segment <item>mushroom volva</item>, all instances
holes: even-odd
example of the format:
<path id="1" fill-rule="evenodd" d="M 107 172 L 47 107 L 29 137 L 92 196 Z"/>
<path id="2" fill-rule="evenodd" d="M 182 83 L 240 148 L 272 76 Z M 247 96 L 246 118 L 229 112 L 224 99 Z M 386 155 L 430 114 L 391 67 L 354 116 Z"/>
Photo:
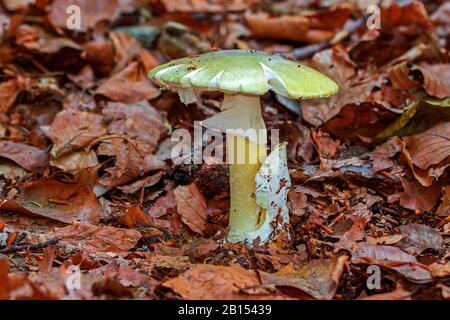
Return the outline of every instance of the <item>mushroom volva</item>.
<path id="1" fill-rule="evenodd" d="M 193 89 L 214 90 L 225 93 L 220 113 L 202 122 L 203 126 L 212 129 L 217 129 L 227 134 L 227 158 L 230 165 L 230 220 L 227 240 L 233 242 L 245 242 L 251 245 L 257 238 L 261 244 L 272 239 L 276 230 L 282 230 L 288 223 L 287 194 L 290 183 L 287 167 L 285 146 L 280 143 L 268 157 L 266 153 L 267 136 L 265 124 L 261 113 L 260 96 L 271 90 L 282 96 L 293 99 L 307 99 L 327 97 L 337 92 L 338 87 L 335 82 L 319 72 L 311 68 L 283 58 L 277 55 L 248 50 L 226 50 L 211 52 L 196 56 L 178 59 L 157 67 L 148 74 L 152 80 L 161 86 L 178 92 L 183 103 L 188 104 L 197 100 Z M 273 163 L 278 163 L 275 169 Z M 272 174 L 277 170 L 277 175 Z"/>

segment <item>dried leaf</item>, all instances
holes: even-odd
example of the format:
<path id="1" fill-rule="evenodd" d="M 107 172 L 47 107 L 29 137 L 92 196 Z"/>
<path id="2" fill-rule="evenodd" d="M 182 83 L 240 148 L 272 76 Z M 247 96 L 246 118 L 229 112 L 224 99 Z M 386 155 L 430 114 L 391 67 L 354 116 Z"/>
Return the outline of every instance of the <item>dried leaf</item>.
<path id="1" fill-rule="evenodd" d="M 97 0 L 54 0 L 51 5 L 49 18 L 52 22 L 60 27 L 66 28 L 69 15 L 67 12 L 67 8 L 72 5 L 76 5 L 80 8 L 81 16 L 81 27 L 85 30 L 89 28 L 94 28 L 97 23 L 103 21 L 113 21 L 118 18 L 121 12 L 129 12 L 133 11 L 132 1 L 127 0 L 123 1 L 119 0 L 111 0 L 107 1 Z"/>
<path id="2" fill-rule="evenodd" d="M 450 122 L 443 122 L 438 124 L 426 131 L 421 133 L 403 138 L 406 144 L 406 148 L 408 149 L 408 154 L 412 163 L 422 169 L 428 169 L 430 166 L 438 164 L 450 156 Z M 446 164 L 450 164 L 450 160 Z"/>
<path id="3" fill-rule="evenodd" d="M 43 169 L 47 165 L 48 159 L 48 155 L 47 151 L 28 145 L 21 143 L 17 143 L 9 141 L 0 141 L 0 156 L 11 160 L 15 162 L 27 170 L 32 172 L 39 169 Z"/>
<path id="4" fill-rule="evenodd" d="M 395 135 L 400 136 L 406 136 L 416 134 L 425 131 L 440 122 L 450 120 L 450 98 L 440 100 L 436 99 L 428 98 L 423 100 L 410 103 L 404 113 L 385 129 L 377 135 L 376 139 L 385 139 Z"/>
<path id="5" fill-rule="evenodd" d="M 84 147 L 94 140 L 106 134 L 106 127 L 103 122 L 103 117 L 100 115 L 92 113 L 79 111 L 68 111 L 64 110 L 57 114 L 50 127 L 46 129 L 46 133 L 54 143 L 51 153 L 53 157 L 57 157 L 75 150 L 79 148 Z"/>
<path id="6" fill-rule="evenodd" d="M 160 90 L 153 86 L 150 81 L 148 81 L 145 70 L 136 62 L 132 62 L 124 69 L 111 77 L 98 88 L 95 92 L 96 95 L 102 95 L 112 100 L 130 104 L 145 100 L 150 100 L 160 96 Z"/>
<path id="7" fill-rule="evenodd" d="M 242 290 L 259 286 L 259 281 L 255 271 L 246 270 L 239 266 L 229 266 L 231 267 L 198 264 L 178 277 L 163 283 L 163 286 L 172 289 L 184 299 L 193 300 L 225 300 L 250 299 L 257 299 L 256 295 L 245 295 Z"/>
<path id="8" fill-rule="evenodd" d="M 202 234 L 205 228 L 207 219 L 207 208 L 205 199 L 198 189 L 196 185 L 193 183 L 187 186 L 178 186 L 174 191 L 173 190 L 177 206 L 177 210 L 180 215 L 183 222 L 193 231 Z"/>
<path id="9" fill-rule="evenodd" d="M 155 3 L 155 5 L 160 2 L 164 8 L 168 12 L 186 12 L 191 13 L 195 12 L 208 13 L 216 13 L 227 12 L 242 11 L 248 8 L 252 3 L 257 2 L 257 0 L 196 0 L 192 1 L 188 0 L 151 0 L 151 3 Z"/>
<path id="10" fill-rule="evenodd" d="M 402 178 L 402 182 L 404 189 L 403 193 L 400 194 L 400 204 L 404 207 L 413 210 L 423 210 L 428 211 L 432 210 L 440 196 L 441 184 L 435 183 L 428 187 L 426 187 L 414 180 Z"/>
<path id="11" fill-rule="evenodd" d="M 111 252 L 118 253 L 128 251 L 136 245 L 141 236 L 140 232 L 136 230 L 130 229 L 117 228 L 109 226 L 97 226 L 84 222 L 75 223 L 67 227 L 58 229 L 52 234 L 60 239 L 60 243 L 70 248 L 75 248 L 93 254 L 101 252 L 106 253 Z"/>
<path id="12" fill-rule="evenodd" d="M 71 223 L 75 221 L 87 221 L 93 223 L 98 223 L 101 206 L 94 193 L 83 185 L 64 183 L 54 180 L 46 179 L 42 179 L 24 184 L 20 195 L 17 199 L 8 201 L 0 207 L 1 210 L 12 211 L 35 216 L 48 218 L 54 220 L 66 223 Z"/>
<path id="13" fill-rule="evenodd" d="M 424 87 L 427 93 L 432 96 L 443 99 L 444 98 L 450 97 L 450 64 L 429 64 L 423 63 L 412 70 L 418 70 L 422 73 L 424 80 Z"/>
<path id="14" fill-rule="evenodd" d="M 292 267 L 288 266 L 275 273 L 271 274 L 259 271 L 261 278 L 262 284 L 269 285 L 293 287 L 302 290 L 316 299 L 332 299 L 336 291 L 346 262 L 348 258 L 347 256 L 343 256 L 327 260 L 314 260 L 310 263 L 297 270 L 293 270 Z"/>
<path id="15" fill-rule="evenodd" d="M 442 237 L 439 232 L 432 228 L 426 225 L 414 223 L 410 224 L 399 226 L 400 232 L 407 237 L 397 244 L 400 248 L 407 252 L 411 254 L 421 254 L 425 250 L 430 248 L 435 250 L 439 252 L 444 249 L 444 241 Z"/>
<path id="16" fill-rule="evenodd" d="M 396 247 L 378 245 L 374 245 L 367 243 L 359 243 L 353 250 L 351 259 L 352 263 L 361 264 L 376 264 L 393 270 L 401 274 L 411 281 L 419 283 L 431 282 L 431 275 L 427 267 L 417 262 L 417 259 L 413 256 L 408 254 Z"/>

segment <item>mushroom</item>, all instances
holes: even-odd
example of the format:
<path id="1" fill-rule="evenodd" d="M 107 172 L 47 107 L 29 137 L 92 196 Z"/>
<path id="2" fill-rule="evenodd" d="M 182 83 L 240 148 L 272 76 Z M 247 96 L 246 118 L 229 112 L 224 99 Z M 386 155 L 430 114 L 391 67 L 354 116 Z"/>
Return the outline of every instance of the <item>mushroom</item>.
<path id="1" fill-rule="evenodd" d="M 282 96 L 293 99 L 306 99 L 327 97 L 337 92 L 338 88 L 336 83 L 316 70 L 286 59 L 280 56 L 249 50 L 226 50 L 210 52 L 197 56 L 178 59 L 155 68 L 149 74 L 150 78 L 161 86 L 178 91 L 183 103 L 188 104 L 195 101 L 196 97 L 193 89 L 216 90 L 225 93 L 220 113 L 202 122 L 203 126 L 212 129 L 217 129 L 227 134 L 227 158 L 230 165 L 230 194 L 231 198 L 228 242 L 245 242 L 251 245 L 258 237 L 261 244 L 267 242 L 276 228 L 286 226 L 288 214 L 286 206 L 287 193 L 290 182 L 287 166 L 285 148 L 280 144 L 266 159 L 266 127 L 261 113 L 260 96 L 271 90 Z M 270 179 L 272 172 L 277 170 L 280 181 L 257 182 L 260 178 Z M 272 163 L 276 160 L 280 168 L 274 168 Z M 284 217 L 279 218 L 280 212 Z"/>

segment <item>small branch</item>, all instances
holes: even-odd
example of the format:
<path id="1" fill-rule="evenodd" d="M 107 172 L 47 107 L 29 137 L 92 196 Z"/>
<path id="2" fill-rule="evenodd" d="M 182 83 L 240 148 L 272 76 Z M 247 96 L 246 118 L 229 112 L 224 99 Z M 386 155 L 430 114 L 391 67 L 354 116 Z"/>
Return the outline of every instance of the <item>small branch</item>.
<path id="1" fill-rule="evenodd" d="M 57 244 L 59 242 L 59 238 L 54 238 L 52 239 L 41 243 L 33 244 L 20 245 L 14 244 L 8 248 L 2 249 L 0 250 L 0 254 L 7 254 L 14 253 L 19 251 L 28 250 L 37 250 L 42 249 L 49 246 Z"/>
<path id="2" fill-rule="evenodd" d="M 364 17 L 351 22 L 346 25 L 341 31 L 337 32 L 333 38 L 328 41 L 309 45 L 299 48 L 294 49 L 293 56 L 298 60 L 303 60 L 307 59 L 311 57 L 316 53 L 328 48 L 344 40 L 349 37 L 352 33 L 356 32 L 366 21 L 366 17 Z"/>

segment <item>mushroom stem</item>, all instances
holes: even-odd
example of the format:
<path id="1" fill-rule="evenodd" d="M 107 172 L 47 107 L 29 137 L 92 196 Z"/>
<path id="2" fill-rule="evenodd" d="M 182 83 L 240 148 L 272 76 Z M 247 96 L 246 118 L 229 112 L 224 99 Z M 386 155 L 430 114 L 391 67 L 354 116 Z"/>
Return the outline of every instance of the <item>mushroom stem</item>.
<path id="1" fill-rule="evenodd" d="M 258 206 L 256 202 L 256 186 L 255 177 L 263 162 L 265 157 L 265 143 L 258 144 L 242 136 L 227 135 L 227 148 L 228 156 L 234 160 L 229 169 L 230 177 L 230 215 L 228 240 L 231 242 L 238 242 L 247 241 L 247 235 L 252 232 L 257 230 L 265 220 L 265 210 Z M 245 163 L 236 163 L 239 157 L 245 156 Z M 252 161 L 255 154 L 258 155 L 256 161 Z M 229 143 L 233 141 L 236 143 Z"/>
<path id="2" fill-rule="evenodd" d="M 255 239 L 249 236 L 254 235 L 265 220 L 265 210 L 256 204 L 256 186 L 255 177 L 266 157 L 266 149 L 267 139 L 266 128 L 262 116 L 259 96 L 241 95 L 237 94 L 231 95 L 226 94 L 221 109 L 220 113 L 202 122 L 205 127 L 213 129 L 218 129 L 227 134 L 227 161 L 230 165 L 230 197 L 231 195 L 229 230 L 228 241 L 233 242 L 251 242 Z"/>

